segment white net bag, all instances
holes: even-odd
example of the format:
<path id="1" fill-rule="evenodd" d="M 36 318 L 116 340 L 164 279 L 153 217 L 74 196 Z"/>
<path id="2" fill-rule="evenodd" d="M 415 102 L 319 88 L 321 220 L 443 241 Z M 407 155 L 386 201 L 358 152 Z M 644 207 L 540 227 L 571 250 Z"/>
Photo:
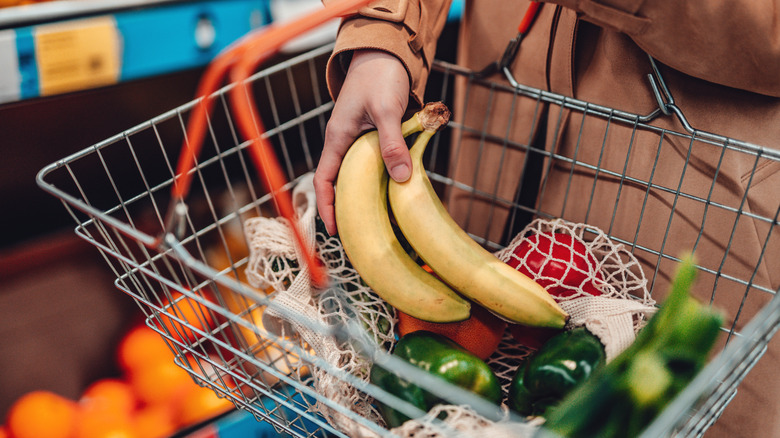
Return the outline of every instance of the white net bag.
<path id="1" fill-rule="evenodd" d="M 246 271 L 247 281 L 254 287 L 264 289 L 271 288 L 275 291 L 271 297 L 275 305 L 294 311 L 299 317 L 288 319 L 270 306 L 263 314 L 263 326 L 270 332 L 282 337 L 295 334 L 315 356 L 325 361 L 334 369 L 368 382 L 371 364 L 365 356 L 358 354 L 354 345 L 337 341 L 332 337 L 311 329 L 304 320 L 315 321 L 326 324 L 340 324 L 356 317 L 376 343 L 387 349 L 394 343 L 395 311 L 366 286 L 349 263 L 338 239 L 327 235 L 323 230 L 317 230 L 315 201 L 311 174 L 307 174 L 300 180 L 292 195 L 299 224 L 305 240 L 325 264 L 332 288 L 324 291 L 312 287 L 309 269 L 302 262 L 301 252 L 294 242 L 292 231 L 286 219 L 257 217 L 245 220 L 245 230 L 250 256 Z M 312 367 L 311 376 L 315 390 L 325 399 L 333 401 L 372 421 L 381 423 L 381 416 L 369 398 L 334 374 L 318 367 Z M 375 435 L 318 400 L 312 408 L 323 415 L 332 423 L 351 436 Z"/>
<path id="2" fill-rule="evenodd" d="M 546 288 L 560 305 L 571 316 L 566 328 L 584 326 L 600 339 L 605 348 L 607 362 L 615 357 L 633 342 L 636 334 L 656 310 L 655 302 L 647 290 L 647 280 L 638 261 L 630 251 L 622 245 L 614 242 L 601 230 L 585 224 L 577 224 L 559 219 L 550 220 L 536 219 L 515 236 L 508 246 L 496 253 L 498 258 L 520 270 Z"/>
<path id="3" fill-rule="evenodd" d="M 589 226 L 558 220 L 539 220 L 531 223 L 504 248 L 495 255 L 546 287 L 570 317 L 567 329 L 584 326 L 601 339 L 609 361 L 633 342 L 636 333 L 655 310 L 654 302 L 647 291 L 647 283 L 638 262 L 628 250 L 612 241 L 601 231 Z M 299 225 L 308 243 L 324 263 L 333 288 L 323 291 L 312 287 L 308 268 L 297 261 L 301 259 L 288 223 L 284 218 L 250 218 L 244 224 L 250 255 L 246 271 L 248 281 L 253 287 L 276 290 L 270 297 L 276 305 L 296 312 L 304 318 L 324 324 L 340 324 L 357 317 L 375 343 L 389 352 L 395 343 L 396 311 L 373 292 L 350 265 L 338 238 L 329 236 L 318 224 L 311 173 L 300 180 L 293 193 Z M 493 422 L 482 417 L 467 406 L 439 405 L 422 418 L 409 421 L 391 431 L 399 436 L 413 438 L 430 438 L 442 436 L 441 422 L 461 436 L 529 436 L 539 425 L 534 422 L 523 424 L 506 421 Z M 267 330 L 280 336 L 296 334 L 312 353 L 338 371 L 348 373 L 364 382 L 368 381 L 372 363 L 349 342 L 338 342 L 332 337 L 311 329 L 298 318 L 288 319 L 270 307 L 263 313 L 263 324 Z M 331 400 L 374 423 L 385 424 L 371 398 L 334 374 L 313 365 L 309 382 L 323 399 Z M 505 394 L 518 365 L 534 350 L 520 344 L 507 330 L 495 353 L 486 360 L 497 376 Z M 318 400 L 309 407 L 349 436 L 375 436 L 373 432 Z M 504 401 L 501 408 L 506 412 L 507 408 Z M 553 241 L 544 236 L 556 236 Z"/>
<path id="4" fill-rule="evenodd" d="M 542 421 L 533 420 L 524 423 L 505 421 L 491 421 L 474 412 L 469 406 L 461 405 L 436 405 L 424 417 L 412 421 L 408 421 L 399 427 L 392 429 L 393 433 L 403 437 L 426 438 L 439 438 L 443 436 L 442 428 L 437 425 L 442 418 L 448 427 L 447 438 L 455 436 L 466 437 L 513 438 L 532 438 Z"/>

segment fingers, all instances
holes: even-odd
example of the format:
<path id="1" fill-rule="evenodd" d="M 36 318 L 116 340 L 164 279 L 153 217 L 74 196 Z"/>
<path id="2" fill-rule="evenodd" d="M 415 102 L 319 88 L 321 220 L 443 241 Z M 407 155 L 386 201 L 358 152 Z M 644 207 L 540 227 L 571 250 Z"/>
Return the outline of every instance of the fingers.
<path id="1" fill-rule="evenodd" d="M 382 156 L 391 178 L 400 182 L 407 180 L 411 174 L 411 159 L 401 132 L 401 122 L 408 103 L 410 86 L 405 66 L 394 56 L 381 51 L 359 50 L 354 53 L 345 79 L 326 129 L 323 151 L 314 178 L 314 185 L 319 214 L 329 234 L 334 236 L 337 231 L 335 216 L 335 184 L 343 157 L 356 138 L 364 131 L 377 128 Z"/>
<path id="2" fill-rule="evenodd" d="M 349 120 L 341 117 L 339 112 L 335 112 L 327 127 L 323 149 L 314 178 L 314 186 L 319 214 L 329 234 L 334 236 L 337 231 L 335 216 L 335 191 L 334 187 L 343 158 L 347 151 L 361 131 L 359 125 L 341 120 Z M 382 110 L 377 109 L 374 113 L 383 115 L 383 117 L 375 117 L 382 156 L 391 178 L 400 182 L 406 181 L 411 176 L 411 160 L 407 145 L 402 135 L 401 128 L 402 112 L 388 109 Z"/>
<path id="3" fill-rule="evenodd" d="M 379 136 L 381 153 L 389 174 L 392 179 L 398 182 L 404 182 L 410 177 L 412 164 L 408 148 L 401 131 L 402 114 L 398 113 L 377 120 L 377 128 Z"/>
<path id="4" fill-rule="evenodd" d="M 344 130 L 333 127 L 338 124 L 329 124 L 326 134 L 321 157 L 314 176 L 314 186 L 318 211 L 329 235 L 334 235 L 338 232 L 335 217 L 335 184 L 343 157 L 360 132 L 356 130 Z M 377 127 L 380 140 L 380 147 L 382 156 L 391 178 L 399 182 L 407 181 L 411 174 L 411 160 L 407 145 L 402 135 L 400 127 L 402 115 L 398 115 L 396 121 L 390 121 L 396 118 L 383 119 L 381 126 Z"/>
<path id="5" fill-rule="evenodd" d="M 335 213 L 335 209 L 334 205 L 335 199 L 335 194 L 334 183 L 335 176 L 330 172 L 325 171 L 326 166 L 323 166 L 322 159 L 320 165 L 316 170 L 313 182 L 316 195 L 316 202 L 319 215 L 325 226 L 327 233 L 332 236 L 336 234 Z"/>
<path id="6" fill-rule="evenodd" d="M 326 133 L 321 157 L 315 173 L 313 182 L 315 191 L 318 211 L 329 235 L 336 235 L 337 229 L 335 218 L 335 191 L 334 186 L 342 160 L 348 148 L 352 143 L 357 133 L 350 133 L 352 131 L 335 128 L 339 124 L 329 124 Z"/>

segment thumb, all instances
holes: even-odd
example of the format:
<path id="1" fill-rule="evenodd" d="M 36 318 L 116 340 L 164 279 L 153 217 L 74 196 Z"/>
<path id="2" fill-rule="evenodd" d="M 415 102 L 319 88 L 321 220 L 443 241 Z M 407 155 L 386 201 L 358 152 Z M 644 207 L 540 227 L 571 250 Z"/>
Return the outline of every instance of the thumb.
<path id="1" fill-rule="evenodd" d="M 407 145 L 401 131 L 401 123 L 400 119 L 395 123 L 384 123 L 377 126 L 381 152 L 382 157 L 389 174 L 392 179 L 398 182 L 404 182 L 410 178 L 412 165 L 411 159 Z"/>

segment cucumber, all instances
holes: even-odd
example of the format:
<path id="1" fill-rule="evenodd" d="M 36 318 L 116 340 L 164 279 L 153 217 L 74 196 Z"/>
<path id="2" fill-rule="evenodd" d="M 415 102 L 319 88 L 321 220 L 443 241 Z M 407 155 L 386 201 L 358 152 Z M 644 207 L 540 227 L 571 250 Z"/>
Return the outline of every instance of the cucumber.
<path id="1" fill-rule="evenodd" d="M 696 269 L 692 256 L 687 256 L 680 263 L 668 296 L 658 311 L 638 334 L 633 344 L 566 397 L 561 404 L 548 412 L 542 435 L 551 433 L 570 438 L 581 437 L 625 438 L 639 435 L 679 392 L 683 390 L 704 366 L 718 337 L 723 320 L 723 314 L 709 306 L 700 303 L 689 294 L 696 277 Z"/>

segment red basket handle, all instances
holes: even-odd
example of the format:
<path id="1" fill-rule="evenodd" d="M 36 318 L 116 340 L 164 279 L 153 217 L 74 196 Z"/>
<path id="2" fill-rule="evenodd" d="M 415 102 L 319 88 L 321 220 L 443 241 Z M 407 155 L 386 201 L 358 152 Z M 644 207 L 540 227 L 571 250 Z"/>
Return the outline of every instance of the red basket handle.
<path id="1" fill-rule="evenodd" d="M 522 34 L 526 34 L 534 20 L 537 14 L 540 4 L 538 1 L 532 1 L 528 6 L 520 23 L 518 27 L 518 33 Z"/>
<path id="2" fill-rule="evenodd" d="M 181 202 L 189 193 L 195 161 L 200 152 L 208 125 L 207 120 L 215 100 L 207 98 L 218 90 L 228 72 L 236 86 L 230 90 L 230 101 L 240 133 L 246 140 L 251 140 L 250 153 L 255 166 L 263 177 L 264 188 L 271 193 L 279 213 L 291 223 L 296 242 L 302 250 L 304 261 L 309 267 L 312 282 L 321 288 L 327 284 L 327 275 L 323 266 L 308 247 L 298 224 L 294 219 L 294 209 L 290 193 L 282 189 L 288 182 L 271 145 L 262 135 L 264 128 L 255 111 L 255 103 L 247 89 L 245 82 L 259 64 L 281 49 L 283 45 L 302 34 L 335 18 L 347 15 L 368 4 L 370 0 L 342 0 L 335 2 L 330 2 L 322 8 L 306 14 L 283 25 L 271 24 L 249 34 L 218 55 L 207 67 L 198 85 L 196 94 L 202 101 L 194 107 L 187 125 L 186 134 L 177 166 L 177 173 L 172 190 L 173 202 Z"/>

